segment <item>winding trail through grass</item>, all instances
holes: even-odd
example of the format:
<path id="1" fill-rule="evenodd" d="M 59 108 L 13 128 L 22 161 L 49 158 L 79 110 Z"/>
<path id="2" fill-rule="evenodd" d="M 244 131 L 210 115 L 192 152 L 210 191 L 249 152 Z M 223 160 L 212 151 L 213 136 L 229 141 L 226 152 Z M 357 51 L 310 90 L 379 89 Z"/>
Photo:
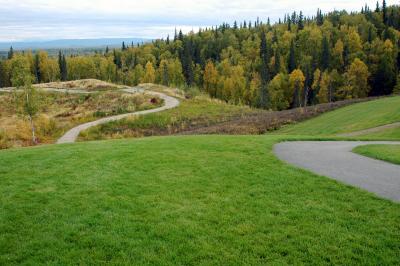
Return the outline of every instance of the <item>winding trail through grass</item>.
<path id="1" fill-rule="evenodd" d="M 140 111 L 113 116 L 107 117 L 94 121 L 79 125 L 73 128 L 68 131 L 59 139 L 56 144 L 71 143 L 75 142 L 80 133 L 81 132 L 95 126 L 106 123 L 114 121 L 120 120 L 129 116 L 136 115 L 142 115 L 159 112 L 174 108 L 178 106 L 180 102 L 177 99 L 160 92 L 148 91 L 138 88 L 130 88 L 121 90 L 128 93 L 134 93 L 143 92 L 147 94 L 153 95 L 160 98 L 164 100 L 164 106 L 158 108 L 147 110 Z"/>
<path id="2" fill-rule="evenodd" d="M 132 88 L 122 89 L 121 91 L 132 94 L 137 93 L 143 93 L 155 96 L 160 98 L 164 100 L 164 106 L 158 108 L 147 110 L 140 111 L 107 117 L 97 120 L 76 126 L 65 133 L 61 138 L 57 140 L 57 144 L 70 143 L 74 143 L 81 132 L 95 126 L 113 121 L 119 120 L 133 115 L 143 115 L 147 114 L 160 112 L 177 107 L 181 103 L 175 98 L 167 95 L 163 93 L 152 91 L 145 90 L 137 87 Z M 39 90 L 49 92 L 59 92 L 75 94 L 85 94 L 96 93 L 99 91 L 89 91 L 77 89 L 62 89 L 52 88 L 36 88 Z M 0 92 L 12 92 L 15 88 L 0 88 Z"/>
<path id="3" fill-rule="evenodd" d="M 321 175 L 328 176 L 339 181 L 362 188 L 385 198 L 395 201 L 400 202 L 400 166 L 382 161 L 373 159 L 353 153 L 352 150 L 358 146 L 372 144 L 400 144 L 400 142 L 370 141 L 295 141 L 293 142 L 286 142 L 280 143 L 274 146 L 274 152 L 280 159 L 294 165 L 314 172 Z"/>

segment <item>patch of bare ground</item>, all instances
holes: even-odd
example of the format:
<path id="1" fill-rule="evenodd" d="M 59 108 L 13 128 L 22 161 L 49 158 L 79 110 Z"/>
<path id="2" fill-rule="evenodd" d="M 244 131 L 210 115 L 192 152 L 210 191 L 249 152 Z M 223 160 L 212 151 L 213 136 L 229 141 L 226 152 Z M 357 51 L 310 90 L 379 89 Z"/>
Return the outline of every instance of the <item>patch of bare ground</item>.
<path id="1" fill-rule="evenodd" d="M 396 123 L 389 124 L 373 128 L 347 133 L 337 135 L 339 136 L 344 137 L 353 137 L 365 135 L 379 132 L 383 131 L 387 129 L 391 129 L 400 127 L 400 122 L 396 122 Z"/>

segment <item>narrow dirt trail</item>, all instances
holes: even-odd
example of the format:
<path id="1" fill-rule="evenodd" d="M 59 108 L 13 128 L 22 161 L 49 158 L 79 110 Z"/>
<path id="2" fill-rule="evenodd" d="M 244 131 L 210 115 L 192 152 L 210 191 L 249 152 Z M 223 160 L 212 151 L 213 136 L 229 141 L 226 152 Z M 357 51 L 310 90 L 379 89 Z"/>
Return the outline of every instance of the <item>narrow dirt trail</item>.
<path id="1" fill-rule="evenodd" d="M 289 163 L 321 175 L 330 177 L 339 181 L 356 186 L 374 193 L 382 197 L 395 201 L 400 202 L 400 165 L 397 165 L 359 155 L 352 152 L 353 149 L 358 146 L 372 144 L 395 144 L 400 145 L 400 142 L 370 141 L 296 141 L 292 142 L 285 142 L 274 145 L 274 152 L 280 159 Z"/>
<path id="2" fill-rule="evenodd" d="M 338 134 L 338 136 L 343 137 L 350 137 L 361 136 L 366 134 L 377 133 L 382 131 L 383 130 L 395 128 L 400 127 L 400 122 L 396 122 L 394 123 L 385 125 L 367 129 L 353 132 L 341 134 Z"/>

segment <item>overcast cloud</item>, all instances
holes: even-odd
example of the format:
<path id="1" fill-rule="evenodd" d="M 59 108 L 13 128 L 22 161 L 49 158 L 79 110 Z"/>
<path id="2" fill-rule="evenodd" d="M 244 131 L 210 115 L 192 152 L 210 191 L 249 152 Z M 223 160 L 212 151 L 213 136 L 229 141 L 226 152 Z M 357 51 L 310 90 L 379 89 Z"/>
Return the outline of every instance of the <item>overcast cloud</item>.
<path id="1" fill-rule="evenodd" d="M 207 26 L 220 24 L 225 21 L 231 23 L 235 20 L 241 21 L 246 20 L 254 20 L 258 17 L 265 21 L 269 16 L 273 22 L 285 14 L 301 10 L 307 15 L 314 15 L 319 6 L 324 12 L 345 9 L 349 11 L 360 10 L 365 3 L 374 8 L 376 1 L 364 0 L 338 0 L 322 1 L 303 0 L 299 1 L 279 0 L 222 0 L 218 1 L 204 0 L 185 1 L 181 0 L 172 0 L 166 1 L 156 0 L 40 0 L 0 0 L 0 41 L 42 40 L 88 38 L 114 38 L 125 37 L 156 38 L 165 37 L 169 34 L 173 34 L 175 26 L 185 32 Z M 399 0 L 388 0 L 388 4 L 398 4 Z"/>

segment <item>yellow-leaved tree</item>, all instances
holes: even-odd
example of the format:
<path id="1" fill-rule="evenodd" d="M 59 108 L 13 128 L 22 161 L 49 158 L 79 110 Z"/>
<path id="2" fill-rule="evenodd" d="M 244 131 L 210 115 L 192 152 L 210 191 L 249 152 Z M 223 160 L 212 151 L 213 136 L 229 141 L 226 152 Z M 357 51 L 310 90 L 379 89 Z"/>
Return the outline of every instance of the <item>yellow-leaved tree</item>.
<path id="1" fill-rule="evenodd" d="M 292 105 L 295 107 L 301 107 L 303 90 L 304 86 L 305 78 L 303 72 L 299 69 L 295 69 L 289 76 L 289 86 L 291 93 L 292 96 L 293 94 L 293 98 Z"/>
<path id="2" fill-rule="evenodd" d="M 143 78 L 141 80 L 142 83 L 154 83 L 155 81 L 155 70 L 152 63 L 149 60 L 146 64 L 145 68 L 145 72 Z"/>
<path id="3" fill-rule="evenodd" d="M 207 91 L 211 96 L 215 97 L 216 95 L 216 91 L 218 84 L 218 72 L 214 65 L 212 61 L 208 61 L 205 67 L 203 79 L 203 86 L 206 92 Z"/>
<path id="4" fill-rule="evenodd" d="M 368 79 L 370 75 L 368 68 L 364 62 L 357 58 L 356 58 L 350 66 L 348 70 L 345 74 L 345 83 L 343 87 L 339 89 L 338 93 L 342 99 L 346 99 L 357 98 L 367 97 L 370 90 L 368 83 Z"/>

